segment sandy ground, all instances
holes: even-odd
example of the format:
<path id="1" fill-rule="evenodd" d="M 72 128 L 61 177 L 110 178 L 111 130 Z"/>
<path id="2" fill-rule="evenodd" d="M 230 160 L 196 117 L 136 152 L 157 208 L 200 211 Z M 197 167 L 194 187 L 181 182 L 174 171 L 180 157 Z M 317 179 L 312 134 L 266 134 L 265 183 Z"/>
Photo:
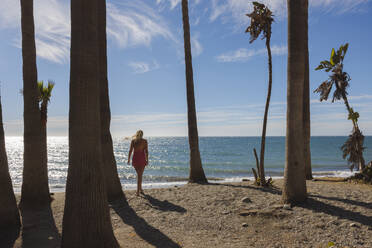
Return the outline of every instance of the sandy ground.
<path id="1" fill-rule="evenodd" d="M 343 182 L 338 182 L 323 180 L 307 182 L 309 198 L 305 204 L 288 208 L 280 204 L 282 180 L 275 180 L 274 184 L 275 188 L 265 189 L 253 186 L 251 182 L 215 184 L 205 185 L 188 185 L 177 187 L 145 190 L 145 195 L 137 198 L 134 191 L 125 191 L 126 200 L 116 202 L 111 207 L 112 222 L 116 237 L 122 247 L 156 247 L 160 248 L 175 247 L 306 247 L 328 247 L 333 241 L 336 247 L 372 247 L 372 186 Z M 56 193 L 50 209 L 39 213 L 23 213 L 23 229 L 13 247 L 35 248 L 52 247 L 59 247 L 64 201 L 64 193 Z"/>

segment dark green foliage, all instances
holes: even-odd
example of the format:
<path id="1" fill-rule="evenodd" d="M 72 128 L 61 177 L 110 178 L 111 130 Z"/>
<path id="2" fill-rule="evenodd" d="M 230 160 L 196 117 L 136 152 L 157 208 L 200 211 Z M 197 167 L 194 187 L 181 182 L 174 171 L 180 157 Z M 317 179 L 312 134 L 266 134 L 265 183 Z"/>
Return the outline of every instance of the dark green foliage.
<path id="1" fill-rule="evenodd" d="M 273 17 L 272 12 L 263 4 L 257 2 L 253 2 L 254 8 L 253 12 L 246 15 L 251 18 L 251 23 L 249 27 L 247 28 L 245 32 L 250 34 L 250 43 L 251 43 L 257 39 L 261 33 L 262 32 L 263 32 L 262 39 L 269 38 L 270 38 L 271 34 L 271 25 L 274 20 Z"/>
<path id="2" fill-rule="evenodd" d="M 356 174 L 353 176 L 349 178 L 349 180 L 353 180 L 360 181 L 366 183 L 372 184 L 372 160 L 361 172 Z"/>
<path id="3" fill-rule="evenodd" d="M 349 86 L 350 77 L 347 73 L 343 71 L 343 61 L 347 51 L 348 47 L 348 43 L 344 44 L 346 45 L 341 45 L 336 53 L 333 47 L 331 55 L 329 60 L 321 61 L 319 66 L 314 70 L 320 70 L 324 69 L 326 72 L 333 71 L 328 80 L 324 81 L 314 92 L 320 94 L 320 101 L 327 100 L 332 89 L 333 85 L 335 85 L 335 90 L 333 96 L 332 102 L 345 98 L 348 94 L 346 90 Z"/>
<path id="4" fill-rule="evenodd" d="M 363 145 L 364 141 L 364 137 L 359 129 L 356 129 L 350 134 L 348 138 L 345 142 L 341 149 L 343 153 L 343 159 L 347 159 L 347 160 L 350 165 L 350 169 L 353 170 L 354 166 L 358 164 L 362 155 L 364 149 Z"/>
<path id="5" fill-rule="evenodd" d="M 326 72 L 328 72 L 334 68 L 337 64 L 342 64 L 345 56 L 348 49 L 349 44 L 347 42 L 345 45 L 341 45 L 339 49 L 338 49 L 336 53 L 334 48 L 333 47 L 331 54 L 330 59 L 329 61 L 325 60 L 320 62 L 320 65 L 314 70 L 320 70 L 325 69 Z"/>
<path id="6" fill-rule="evenodd" d="M 55 83 L 51 81 L 48 81 L 48 85 L 44 87 L 44 85 L 43 81 L 39 81 L 37 84 L 38 89 L 39 93 L 39 97 L 38 99 L 40 104 L 41 120 L 43 125 L 45 126 L 47 121 L 47 112 L 48 104 L 50 101 L 52 91 L 54 87 Z"/>
<path id="7" fill-rule="evenodd" d="M 51 94 L 55 84 L 53 81 L 48 81 L 48 85 L 44 87 L 44 83 L 43 81 L 39 81 L 38 84 L 37 84 L 40 95 L 39 96 L 39 102 L 50 102 Z"/>
<path id="8" fill-rule="evenodd" d="M 360 116 L 358 112 L 354 112 L 353 108 L 350 108 L 349 114 L 348 116 L 348 120 L 351 120 L 356 123 L 358 122 L 358 119 Z"/>
<path id="9" fill-rule="evenodd" d="M 320 101 L 327 100 L 334 84 L 335 88 L 332 101 L 333 102 L 336 100 L 343 100 L 346 106 L 348 113 L 348 120 L 352 120 L 353 126 L 352 132 L 344 144 L 341 148 L 343 152 L 343 158 L 346 159 L 351 166 L 351 171 L 358 163 L 361 170 L 364 166 L 363 149 L 364 137 L 358 126 L 359 113 L 354 111 L 354 109 L 350 107 L 347 97 L 348 94 L 347 89 L 349 87 L 349 83 L 351 79 L 348 73 L 343 71 L 343 63 L 348 47 L 348 43 L 341 45 L 337 52 L 333 47 L 329 61 L 325 60 L 320 62 L 320 65 L 315 70 L 324 70 L 331 73 L 328 80 L 324 81 L 314 92 L 320 94 Z"/>

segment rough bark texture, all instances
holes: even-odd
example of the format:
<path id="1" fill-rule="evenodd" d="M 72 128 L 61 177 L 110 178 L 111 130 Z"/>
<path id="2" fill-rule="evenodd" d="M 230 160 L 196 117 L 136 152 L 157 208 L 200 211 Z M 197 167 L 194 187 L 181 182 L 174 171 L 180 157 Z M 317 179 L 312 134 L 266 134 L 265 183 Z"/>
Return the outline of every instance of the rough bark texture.
<path id="1" fill-rule="evenodd" d="M 306 179 L 311 181 L 312 177 L 311 158 L 310 139 L 311 135 L 310 116 L 310 88 L 309 84 L 310 80 L 309 69 L 309 62 L 308 39 L 308 5 L 305 10 L 304 22 L 305 36 L 305 79 L 304 84 L 303 107 L 303 116 L 304 148 L 305 170 Z"/>
<path id="2" fill-rule="evenodd" d="M 18 209 L 9 172 L 7 156 L 5 146 L 5 141 L 3 124 L 2 117 L 2 112 L 1 99 L 0 102 L 0 203 L 0 247 L 7 247 L 5 242 L 10 241 L 9 237 L 13 236 L 14 241 L 19 234 L 20 224 L 20 218 Z"/>
<path id="3" fill-rule="evenodd" d="M 188 132 L 190 152 L 190 167 L 189 182 L 198 183 L 207 183 L 207 179 L 206 179 L 202 165 L 199 148 L 197 122 L 195 102 L 194 89 L 193 73 L 192 62 L 191 47 L 190 38 L 190 29 L 188 11 L 188 0 L 182 0 L 183 30 L 184 28 L 184 48 L 185 54 L 186 76 L 187 101 L 188 115 Z"/>
<path id="4" fill-rule="evenodd" d="M 36 48 L 35 45 L 34 24 L 33 11 L 33 0 L 21 0 L 21 14 L 22 36 L 23 79 L 24 115 L 24 165 L 23 174 L 22 193 L 20 207 L 28 207 L 35 208 L 42 207 L 50 203 L 50 199 L 48 181 L 47 160 L 46 149 L 46 142 L 42 128 L 41 115 L 38 98 L 39 94 L 37 86 Z"/>
<path id="5" fill-rule="evenodd" d="M 305 10 L 308 5 L 308 0 L 287 0 L 288 10 L 288 68 L 287 97 L 287 114 L 286 137 L 286 141 L 284 181 L 282 199 L 284 203 L 297 203 L 302 202 L 307 198 L 306 187 L 304 152 L 303 115 L 303 99 L 305 71 L 305 31 L 301 24 L 302 24 L 305 17 Z"/>
<path id="6" fill-rule="evenodd" d="M 113 150 L 113 143 L 110 131 L 111 114 L 110 109 L 107 70 L 107 46 L 106 23 L 106 0 L 100 2 L 99 13 L 99 26 L 98 30 L 99 34 L 100 70 L 100 105 L 101 127 L 102 156 L 108 201 L 111 202 L 123 197 L 124 195 L 117 170 L 117 166 Z"/>
<path id="7" fill-rule="evenodd" d="M 113 233 L 109 211 L 102 162 L 101 135 L 100 106 L 100 73 L 99 50 L 98 17 L 99 2 L 105 0 L 72 0 L 71 5 L 71 55 L 69 131 L 69 164 L 66 188 L 66 197 L 62 228 L 62 248 L 99 247 L 119 247 Z"/>
<path id="8" fill-rule="evenodd" d="M 269 36 L 266 39 L 266 44 L 268 55 L 269 76 L 269 80 L 268 91 L 266 102 L 265 109 L 263 124 L 262 137 L 261 141 L 260 162 L 260 171 L 259 169 L 260 182 L 261 186 L 265 186 L 266 184 L 264 168 L 264 158 L 265 148 L 266 132 L 268 113 L 271 95 L 272 85 L 272 57 L 271 53 L 270 42 L 271 30 L 269 30 L 268 33 Z"/>

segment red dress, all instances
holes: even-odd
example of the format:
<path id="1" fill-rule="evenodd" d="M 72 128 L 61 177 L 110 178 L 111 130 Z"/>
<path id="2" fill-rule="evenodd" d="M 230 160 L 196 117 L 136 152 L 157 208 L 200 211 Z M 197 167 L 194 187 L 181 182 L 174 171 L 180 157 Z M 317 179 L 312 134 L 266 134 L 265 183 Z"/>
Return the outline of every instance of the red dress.
<path id="1" fill-rule="evenodd" d="M 144 149 L 135 151 L 134 150 L 132 162 L 132 166 L 136 169 L 142 169 L 147 165 L 146 160 L 145 150 Z"/>

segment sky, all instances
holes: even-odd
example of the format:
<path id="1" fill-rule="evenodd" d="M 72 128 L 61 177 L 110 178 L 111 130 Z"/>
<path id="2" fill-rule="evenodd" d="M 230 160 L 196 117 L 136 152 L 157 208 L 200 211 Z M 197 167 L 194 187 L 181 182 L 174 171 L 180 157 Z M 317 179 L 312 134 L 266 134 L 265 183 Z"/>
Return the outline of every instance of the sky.
<path id="1" fill-rule="evenodd" d="M 108 72 L 112 119 L 111 130 L 114 137 L 130 136 L 141 128 L 146 136 L 187 136 L 187 119 L 181 0 L 107 0 Z M 250 23 L 246 14 L 252 11 L 252 0 L 189 0 L 195 91 L 199 136 L 260 136 L 268 83 L 268 69 L 265 42 L 259 38 L 251 44 L 245 30 Z M 370 74 L 372 68 L 371 55 L 372 34 L 370 30 L 372 22 L 372 0 L 309 0 L 309 35 L 311 107 L 311 134 L 315 136 L 322 135 L 349 135 L 353 126 L 347 119 L 347 112 L 342 102 L 319 102 L 319 96 L 312 91 L 329 76 L 326 72 L 314 70 L 321 60 L 328 59 L 332 48 L 350 42 L 344 68 L 351 76 L 349 92 L 350 105 L 361 115 L 359 121 L 362 132 L 366 135 L 372 135 L 372 84 Z M 34 9 L 37 53 L 38 80 L 52 80 L 56 83 L 48 112 L 48 135 L 53 136 L 68 136 L 69 89 L 70 0 L 34 0 Z M 19 0 L 1 0 L 0 11 L 0 75 L 4 125 L 6 136 L 23 136 L 23 119 L 22 74 L 20 12 Z M 267 130 L 267 136 L 285 136 L 287 68 L 287 12 L 286 0 L 261 0 L 273 11 L 275 20 L 273 24 L 271 45 L 273 56 L 273 86 Z"/>

